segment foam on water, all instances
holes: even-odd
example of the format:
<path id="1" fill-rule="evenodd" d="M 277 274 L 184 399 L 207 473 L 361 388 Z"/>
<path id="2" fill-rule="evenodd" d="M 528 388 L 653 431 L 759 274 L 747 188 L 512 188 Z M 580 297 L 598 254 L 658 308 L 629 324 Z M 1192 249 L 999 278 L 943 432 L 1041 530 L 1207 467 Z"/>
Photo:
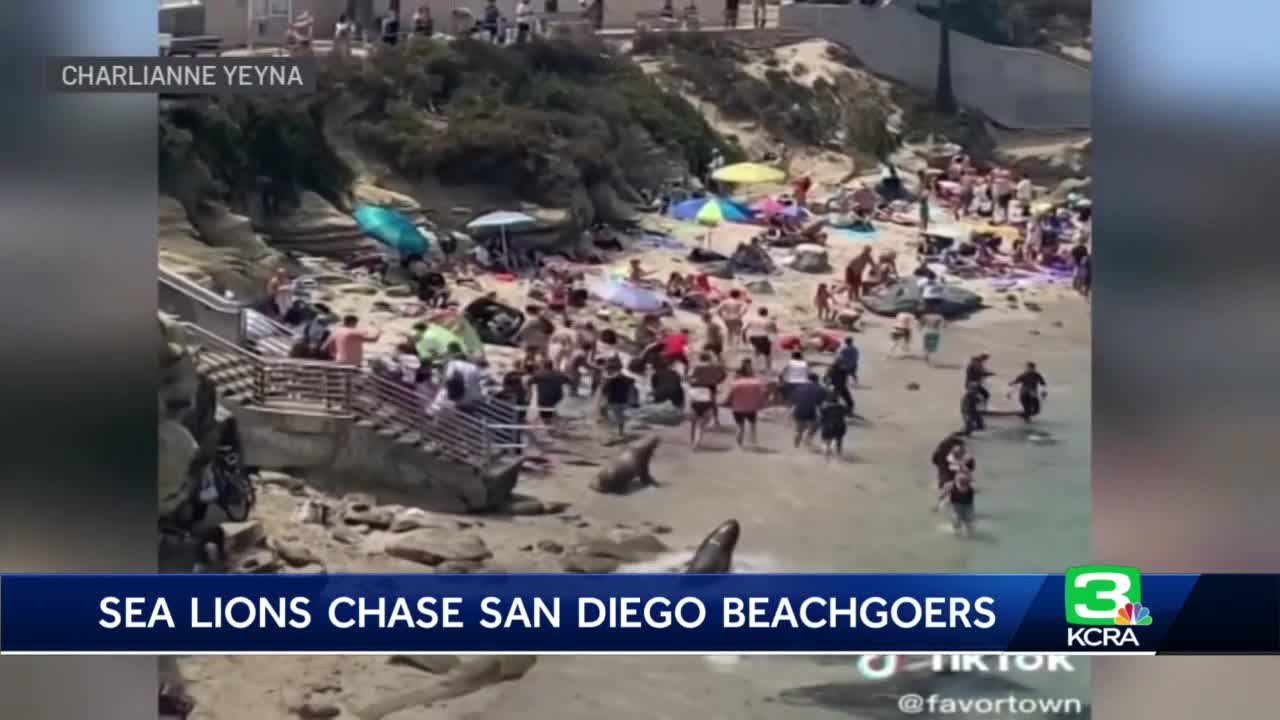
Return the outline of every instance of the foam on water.
<path id="1" fill-rule="evenodd" d="M 692 560 L 693 551 L 672 551 L 647 561 L 626 564 L 620 567 L 618 572 L 634 574 L 679 572 Z M 783 569 L 782 563 L 776 558 L 767 554 L 743 553 L 734 553 L 732 571 L 740 573 L 763 573 L 778 572 Z M 720 672 L 731 672 L 742 663 L 743 656 L 733 655 L 710 655 L 704 657 L 705 662 L 713 669 Z"/>
<path id="2" fill-rule="evenodd" d="M 656 574 L 682 571 L 692 559 L 694 551 L 671 551 L 660 555 L 650 560 L 624 564 L 617 572 L 633 574 Z M 776 557 L 763 553 L 735 553 L 733 557 L 732 571 L 736 573 L 772 573 L 788 571 Z"/>

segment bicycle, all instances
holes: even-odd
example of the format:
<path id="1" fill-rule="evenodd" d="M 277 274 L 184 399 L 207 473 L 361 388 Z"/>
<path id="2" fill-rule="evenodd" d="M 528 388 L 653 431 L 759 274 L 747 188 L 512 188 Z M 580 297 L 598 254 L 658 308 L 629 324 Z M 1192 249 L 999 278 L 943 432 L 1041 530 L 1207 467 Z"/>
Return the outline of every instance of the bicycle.
<path id="1" fill-rule="evenodd" d="M 231 522 L 242 522 L 248 518 L 256 501 L 256 493 L 246 468 L 242 466 L 240 455 L 232 445 L 220 445 L 205 469 L 201 484 L 192 500 L 192 521 L 197 522 L 203 519 L 209 506 L 217 505 Z"/>

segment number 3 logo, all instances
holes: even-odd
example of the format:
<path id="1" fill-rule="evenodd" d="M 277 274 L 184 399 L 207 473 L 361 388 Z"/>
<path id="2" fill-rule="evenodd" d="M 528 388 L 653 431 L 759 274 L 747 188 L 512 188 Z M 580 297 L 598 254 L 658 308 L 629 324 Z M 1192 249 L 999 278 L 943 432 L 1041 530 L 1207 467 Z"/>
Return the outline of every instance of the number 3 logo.
<path id="1" fill-rule="evenodd" d="M 1066 588 L 1066 616 L 1069 623 L 1087 625 L 1112 625 L 1120 609 L 1127 604 L 1140 602 L 1140 571 L 1135 568 L 1112 566 L 1085 566 L 1068 570 L 1065 576 Z"/>

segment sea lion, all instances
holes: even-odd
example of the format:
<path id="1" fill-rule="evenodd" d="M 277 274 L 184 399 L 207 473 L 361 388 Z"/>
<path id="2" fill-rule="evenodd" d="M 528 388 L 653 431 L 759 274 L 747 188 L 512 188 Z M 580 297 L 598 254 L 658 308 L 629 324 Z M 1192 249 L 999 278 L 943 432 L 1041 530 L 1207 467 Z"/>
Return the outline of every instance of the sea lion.
<path id="1" fill-rule="evenodd" d="M 740 536 L 740 526 L 736 519 L 729 519 L 720 525 L 707 536 L 698 547 L 685 572 L 693 574 L 711 574 L 728 573 L 731 569 L 733 554 Z"/>
<path id="2" fill-rule="evenodd" d="M 879 682 L 839 682 L 784 689 L 776 697 L 782 703 L 795 706 L 814 706 L 874 720 L 899 720 L 904 712 L 899 709 L 898 698 L 910 696 L 938 696 L 961 699 L 1014 695 L 1022 697 L 1035 697 L 1036 693 L 1027 686 L 998 674 L 990 673 L 900 673 Z M 944 714 L 929 711 L 927 707 L 918 709 L 917 715 L 922 718 L 940 718 Z M 1086 720 L 1091 717 L 1091 707 L 1083 705 L 1079 716 Z"/>
<path id="3" fill-rule="evenodd" d="M 437 702 L 463 696 L 500 682 L 510 681 L 523 677 L 536 662 L 537 656 L 485 656 L 461 661 L 451 669 L 438 681 L 427 686 L 393 694 L 354 712 L 362 720 L 379 720 L 386 716 L 412 707 L 429 706 Z"/>
<path id="4" fill-rule="evenodd" d="M 658 436 L 649 436 L 624 451 L 613 461 L 600 470 L 591 488 L 599 492 L 620 494 L 626 493 L 637 479 L 642 485 L 658 485 L 650 472 L 650 466 L 654 452 L 660 443 Z"/>

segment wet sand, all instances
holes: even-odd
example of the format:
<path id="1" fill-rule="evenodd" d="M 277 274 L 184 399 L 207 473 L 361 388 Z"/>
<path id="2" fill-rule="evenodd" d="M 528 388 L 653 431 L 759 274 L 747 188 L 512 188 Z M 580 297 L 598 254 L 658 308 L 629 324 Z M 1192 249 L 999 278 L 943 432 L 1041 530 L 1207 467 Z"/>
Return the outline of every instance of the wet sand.
<path id="1" fill-rule="evenodd" d="M 713 450 L 701 453 L 661 452 L 654 472 L 670 485 L 624 498 L 584 495 L 577 501 L 585 513 L 603 519 L 660 518 L 688 542 L 726 517 L 736 517 L 743 525 L 737 570 L 781 572 L 1057 572 L 1089 555 L 1089 328 L 1082 301 L 1050 308 L 1036 321 L 999 322 L 979 330 L 956 327 L 944 338 L 943 367 L 929 368 L 917 359 L 888 360 L 864 342 L 863 385 L 854 396 L 868 422 L 851 430 L 852 460 L 827 463 L 817 454 L 790 450 L 786 424 L 779 419 L 762 427 L 765 454 Z M 820 708 L 783 705 L 765 700 L 787 687 L 853 679 L 852 665 L 821 666 L 800 659 L 760 658 L 718 665 L 701 658 L 591 658 L 548 657 L 521 682 L 504 689 L 479 718 L 554 717 L 570 720 L 712 717 L 757 718 L 815 718 L 840 716 Z M 930 512 L 936 482 L 928 459 L 936 442 L 958 426 L 962 370 L 956 365 L 982 348 L 992 353 L 994 403 L 1007 402 L 997 388 L 1026 360 L 1034 360 L 1051 385 L 1044 416 L 1034 424 L 1054 437 L 1055 444 L 1028 443 L 1019 418 L 997 419 L 973 444 L 979 463 L 978 536 L 970 541 L 954 539 L 944 514 Z M 1030 683 L 1048 693 L 1087 697 L 1088 673 L 1081 662 L 1076 673 L 1033 675 Z M 713 435 L 709 444 L 720 449 L 732 445 L 732 436 Z M 903 389 L 911 381 L 921 384 L 918 392 Z"/>

